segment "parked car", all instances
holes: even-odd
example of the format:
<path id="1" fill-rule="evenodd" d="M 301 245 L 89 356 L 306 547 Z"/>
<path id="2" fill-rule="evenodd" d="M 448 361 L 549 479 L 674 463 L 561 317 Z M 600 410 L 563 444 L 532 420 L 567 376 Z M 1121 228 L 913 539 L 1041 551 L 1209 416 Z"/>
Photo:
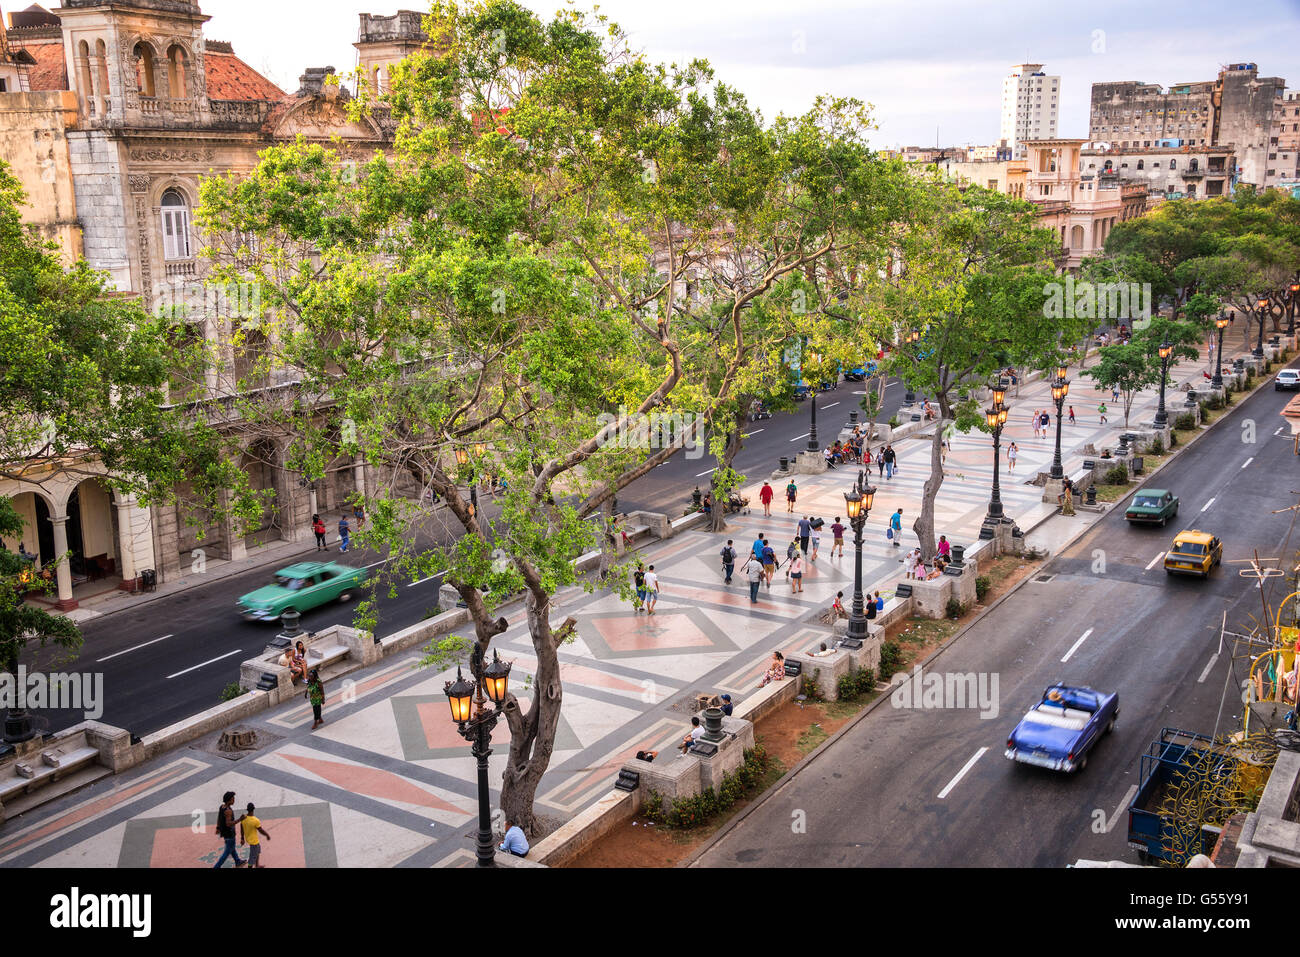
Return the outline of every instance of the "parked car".
<path id="1" fill-rule="evenodd" d="M 1162 528 L 1167 524 L 1168 520 L 1177 516 L 1179 499 L 1169 491 L 1160 489 L 1142 489 L 1135 494 L 1125 512 L 1125 519 L 1131 524 L 1159 524 Z"/>
<path id="2" fill-rule="evenodd" d="M 1165 556 L 1163 564 L 1167 574 L 1185 574 L 1200 575 L 1207 578 L 1215 565 L 1221 563 L 1223 546 L 1221 540 L 1217 536 L 1197 530 L 1184 530 L 1177 535 Z"/>
<path id="3" fill-rule="evenodd" d="M 367 577 L 367 570 L 333 562 L 303 562 L 279 570 L 269 584 L 240 597 L 237 602 L 240 613 L 248 621 L 274 621 L 287 611 L 303 612 L 334 600 L 347 601 L 360 589 Z"/>
<path id="4" fill-rule="evenodd" d="M 1103 735 L 1113 730 L 1119 710 L 1117 693 L 1105 694 L 1083 686 L 1069 686 L 1058 682 L 1045 690 L 1041 700 L 1030 709 L 1008 738 L 1005 756 L 1015 761 L 1074 773 L 1086 767 L 1088 753 Z"/>
<path id="5" fill-rule="evenodd" d="M 1282 369 L 1275 378 L 1275 391 L 1292 390 L 1300 390 L 1300 370 L 1292 369 Z"/>

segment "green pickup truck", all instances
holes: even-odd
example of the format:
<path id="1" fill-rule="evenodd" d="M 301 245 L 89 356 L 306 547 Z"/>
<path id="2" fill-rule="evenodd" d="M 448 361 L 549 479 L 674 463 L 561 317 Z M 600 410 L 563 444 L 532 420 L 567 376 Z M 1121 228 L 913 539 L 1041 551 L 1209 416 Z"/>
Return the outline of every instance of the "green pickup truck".
<path id="1" fill-rule="evenodd" d="M 303 562 L 279 570 L 270 584 L 244 595 L 238 599 L 238 608 L 244 619 L 252 621 L 276 621 L 284 612 L 292 610 L 300 613 L 336 599 L 346 601 L 361 587 L 367 576 L 367 570 L 332 562 Z"/>
<path id="2" fill-rule="evenodd" d="M 1177 515 L 1179 499 L 1169 491 L 1157 489 L 1143 489 L 1136 493 L 1126 510 L 1125 517 L 1130 524 L 1157 524 L 1163 527 L 1169 520 Z"/>

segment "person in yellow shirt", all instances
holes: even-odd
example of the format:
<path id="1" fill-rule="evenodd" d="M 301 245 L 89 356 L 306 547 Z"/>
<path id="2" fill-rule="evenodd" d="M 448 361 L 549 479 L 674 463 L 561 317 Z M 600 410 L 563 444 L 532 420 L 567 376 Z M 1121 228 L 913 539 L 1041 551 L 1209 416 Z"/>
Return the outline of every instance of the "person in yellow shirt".
<path id="1" fill-rule="evenodd" d="M 247 806 L 247 813 L 241 820 L 241 844 L 245 843 L 249 846 L 248 867 L 260 867 L 260 836 L 266 838 L 269 842 L 270 836 L 261 826 L 261 822 L 255 815 L 255 805 L 250 802 Z"/>

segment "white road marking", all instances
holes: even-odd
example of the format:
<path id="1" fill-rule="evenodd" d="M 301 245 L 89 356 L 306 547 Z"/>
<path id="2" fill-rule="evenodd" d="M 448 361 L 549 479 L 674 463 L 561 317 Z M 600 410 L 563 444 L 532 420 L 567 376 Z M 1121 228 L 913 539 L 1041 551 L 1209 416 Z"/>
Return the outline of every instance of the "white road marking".
<path id="1" fill-rule="evenodd" d="M 209 660 L 179 672 L 167 676 L 168 679 L 177 677 L 198 669 L 207 665 L 224 659 L 237 654 L 241 653 L 241 649 L 236 649 L 226 654 Z"/>
<path id="2" fill-rule="evenodd" d="M 1282 435 L 1283 429 L 1284 427 L 1280 427 L 1272 434 L 1276 437 Z"/>
<path id="3" fill-rule="evenodd" d="M 744 433 L 745 437 L 751 436 L 765 431 L 765 428 L 760 428 Z"/>
<path id="4" fill-rule="evenodd" d="M 391 558 L 386 558 L 376 562 L 363 566 L 363 568 L 370 568 L 378 566 L 386 563 L 392 560 Z"/>
<path id="5" fill-rule="evenodd" d="M 1211 507 L 1215 500 L 1215 497 L 1212 497 L 1202 508 L 1200 511 L 1202 513 L 1206 511 L 1210 507 Z"/>
<path id="6" fill-rule="evenodd" d="M 444 573 L 437 573 L 435 574 L 407 584 L 406 587 L 413 587 L 423 583 L 429 581 Z"/>
<path id="7" fill-rule="evenodd" d="M 1203 683 L 1209 675 L 1219 656 L 1218 651 L 1212 655 L 1203 671 L 1198 679 L 1198 683 Z"/>
<path id="8" fill-rule="evenodd" d="M 1249 458 L 1242 464 L 1241 469 L 1245 469 L 1253 460 L 1253 456 Z"/>
<path id="9" fill-rule="evenodd" d="M 1062 663 L 1067 662 L 1070 658 L 1088 637 L 1092 633 L 1093 629 L 1089 627 L 1080 637 L 1064 656 L 1060 659 Z"/>
<path id="10" fill-rule="evenodd" d="M 1127 808 L 1132 799 L 1136 794 L 1138 789 L 1138 785 L 1132 785 L 1126 793 L 1117 807 L 1115 813 L 1107 823 L 1106 832 L 1109 833 L 1113 830 L 1121 815 Z"/>
<path id="11" fill-rule="evenodd" d="M 152 640 L 96 660 L 96 663 L 101 663 L 116 657 L 161 641 L 174 636 L 169 634 Z"/>
<path id="12" fill-rule="evenodd" d="M 795 437 L 790 440 L 792 442 L 798 441 L 809 437 L 810 433 L 806 433 Z"/>
<path id="13" fill-rule="evenodd" d="M 1166 552 L 1163 551 L 1158 554 L 1153 559 L 1146 567 L 1145 570 L 1150 570 L 1165 556 Z"/>
<path id="14" fill-rule="evenodd" d="M 988 747 L 981 747 L 974 755 L 938 795 L 938 799 L 944 799 L 948 794 L 977 761 L 981 758 L 984 753 L 988 751 Z"/>
<path id="15" fill-rule="evenodd" d="M 831 403 L 823 406 L 823 411 L 832 408 L 836 406 L 841 403 L 837 402 Z"/>
<path id="16" fill-rule="evenodd" d="M 715 471 L 717 467 L 715 467 L 703 472 L 697 473 L 695 477 L 701 477 L 709 475 Z"/>

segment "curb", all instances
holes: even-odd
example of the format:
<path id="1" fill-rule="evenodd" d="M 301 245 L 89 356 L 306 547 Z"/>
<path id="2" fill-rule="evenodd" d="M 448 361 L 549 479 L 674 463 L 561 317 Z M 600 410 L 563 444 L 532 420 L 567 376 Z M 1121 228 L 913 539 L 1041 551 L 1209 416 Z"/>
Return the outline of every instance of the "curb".
<path id="1" fill-rule="evenodd" d="M 828 748 L 864 720 L 887 700 L 889 695 L 882 692 L 879 697 L 802 759 L 766 791 L 730 820 L 688 858 L 678 863 L 676 867 L 686 868 L 695 866 L 698 861 L 755 810 L 766 803 Z M 955 645 L 974 626 L 1033 579 L 1033 575 L 1026 575 L 1023 579 L 970 620 L 943 645 L 918 663 L 923 669 Z M 1251 398 L 1266 385 L 1271 377 L 1262 375 L 1260 383 L 1217 420 L 1183 443 L 1176 452 L 1148 474 L 1148 479 L 1173 461 L 1184 450 L 1190 447 L 1203 435 L 1241 409 L 1245 399 Z M 1072 545 L 1093 527 L 1094 523 L 1080 527 L 1076 534 L 1065 540 L 1057 553 Z M 1050 512 L 1043 520 L 1024 532 L 1025 536 L 1059 514 Z M 1143 486 L 1145 482 L 1135 485 L 1133 489 L 1111 506 L 1116 506 L 1126 500 Z M 1043 562 L 1049 561 L 1056 555 L 1049 555 Z"/>

